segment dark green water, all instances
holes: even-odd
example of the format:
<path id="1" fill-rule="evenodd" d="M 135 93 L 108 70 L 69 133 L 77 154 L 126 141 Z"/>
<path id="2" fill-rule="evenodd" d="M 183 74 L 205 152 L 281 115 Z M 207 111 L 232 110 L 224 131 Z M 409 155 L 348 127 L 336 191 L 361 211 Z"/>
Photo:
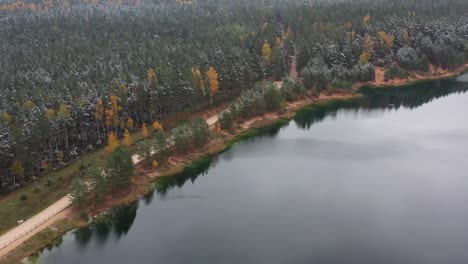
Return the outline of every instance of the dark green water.
<path id="1" fill-rule="evenodd" d="M 450 80 L 422 84 L 398 89 L 362 90 L 367 95 L 359 100 L 312 107 L 299 112 L 295 119 L 281 127 L 269 129 L 259 135 L 236 144 L 229 150 L 216 157 L 199 161 L 178 177 L 165 179 L 159 183 L 158 191 L 129 206 L 115 209 L 106 222 L 66 235 L 60 245 L 46 250 L 39 255 L 37 262 L 67 264 L 86 263 L 334 263 L 378 264 L 383 263 L 468 263 L 468 92 L 468 83 Z"/>

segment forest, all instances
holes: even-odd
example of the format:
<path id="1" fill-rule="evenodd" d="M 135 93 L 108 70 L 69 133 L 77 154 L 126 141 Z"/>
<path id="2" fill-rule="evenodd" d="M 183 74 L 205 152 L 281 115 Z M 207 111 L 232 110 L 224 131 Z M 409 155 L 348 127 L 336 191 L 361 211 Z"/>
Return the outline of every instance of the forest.
<path id="1" fill-rule="evenodd" d="M 375 67 L 385 68 L 385 79 L 404 78 L 411 72 L 427 72 L 434 67 L 451 71 L 468 62 L 468 0 L 337 0 L 333 1 L 279 0 L 82 0 L 0 0 L 0 193 L 8 193 L 42 176 L 49 170 L 60 167 L 83 153 L 105 146 L 110 136 L 122 139 L 127 132 L 139 131 L 142 126 L 164 121 L 169 115 L 182 111 L 199 111 L 224 102 L 233 102 L 221 120 L 221 126 L 228 128 L 232 125 L 225 120 L 249 116 L 259 109 L 259 97 L 270 98 L 261 104 L 262 113 L 280 107 L 281 101 L 270 82 L 285 79 L 281 94 L 288 101 L 308 92 L 314 95 L 335 89 L 349 91 L 353 83 L 375 80 Z M 298 80 L 287 79 L 287 73 L 293 58 L 297 61 Z"/>

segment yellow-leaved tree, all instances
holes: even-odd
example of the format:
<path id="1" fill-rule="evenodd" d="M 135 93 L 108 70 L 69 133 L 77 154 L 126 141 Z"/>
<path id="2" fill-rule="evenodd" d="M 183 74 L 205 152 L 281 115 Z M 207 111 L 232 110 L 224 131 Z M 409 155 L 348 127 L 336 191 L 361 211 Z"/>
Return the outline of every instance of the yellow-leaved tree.
<path id="1" fill-rule="evenodd" d="M 106 153 L 110 153 L 114 151 L 119 145 L 119 141 L 116 135 L 112 132 L 108 134 L 107 139 L 107 146 L 105 147 L 105 151 Z"/>
<path id="2" fill-rule="evenodd" d="M 13 121 L 13 119 L 7 112 L 3 112 L 0 116 L 0 120 L 4 123 L 9 124 Z"/>
<path id="3" fill-rule="evenodd" d="M 118 101 L 119 99 L 117 95 L 113 94 L 109 96 L 111 104 L 110 108 L 111 114 L 111 116 L 110 114 L 114 127 L 115 130 L 119 123 L 118 113 L 119 109 Z"/>
<path id="4" fill-rule="evenodd" d="M 197 67 L 192 69 L 193 79 L 193 86 L 195 87 L 199 86 L 200 90 L 201 90 L 203 95 L 207 94 L 206 93 L 205 89 L 205 85 L 200 69 Z"/>
<path id="5" fill-rule="evenodd" d="M 270 62 L 272 51 L 270 44 L 266 41 L 265 41 L 262 47 L 262 55 L 265 60 L 269 62 Z"/>
<path id="6" fill-rule="evenodd" d="M 129 147 L 130 147 L 132 143 L 132 139 L 130 134 L 128 130 L 129 129 L 125 129 L 123 137 L 123 145 L 128 148 Z"/>
<path id="7" fill-rule="evenodd" d="M 403 33 L 403 42 L 404 42 L 406 46 L 410 46 L 411 42 L 410 44 L 410 38 L 408 32 L 405 30 Z"/>
<path id="8" fill-rule="evenodd" d="M 208 80 L 209 78 L 210 92 L 210 103 L 213 104 L 213 99 L 214 95 L 218 92 L 219 88 L 218 74 L 216 70 L 211 66 L 210 66 L 207 72 Z"/>
<path id="9" fill-rule="evenodd" d="M 276 37 L 275 42 L 275 46 L 278 48 L 280 48 L 282 44 L 282 41 L 280 37 L 278 37 L 280 36 Z"/>
<path id="10" fill-rule="evenodd" d="M 368 51 L 363 51 L 359 58 L 358 63 L 359 64 L 364 65 L 362 64 L 367 64 L 369 61 L 371 57 L 370 53 L 366 52 Z"/>
<path id="11" fill-rule="evenodd" d="M 395 37 L 392 35 L 385 32 L 381 30 L 381 31 L 378 32 L 378 37 L 379 39 L 386 49 L 390 49 L 389 50 L 393 48 Z"/>
<path id="12" fill-rule="evenodd" d="M 46 116 L 49 121 L 51 121 L 55 119 L 56 115 L 56 111 L 53 109 L 47 109 L 46 112 Z"/>
<path id="13" fill-rule="evenodd" d="M 148 130 L 146 125 L 144 122 L 141 129 L 141 132 L 142 136 L 146 138 L 147 137 L 149 136 Z"/>
<path id="14" fill-rule="evenodd" d="M 23 177 L 24 175 L 24 169 L 21 161 L 19 160 L 13 160 L 11 168 L 13 172 L 16 175 L 20 177 Z"/>
<path id="15" fill-rule="evenodd" d="M 27 102 L 23 103 L 22 107 L 25 109 L 30 110 L 35 107 L 35 104 L 31 101 L 25 101 Z"/>
<path id="16" fill-rule="evenodd" d="M 151 83 L 156 81 L 156 73 L 154 69 L 153 68 L 149 68 L 147 72 L 147 76 L 148 82 L 150 82 Z"/>

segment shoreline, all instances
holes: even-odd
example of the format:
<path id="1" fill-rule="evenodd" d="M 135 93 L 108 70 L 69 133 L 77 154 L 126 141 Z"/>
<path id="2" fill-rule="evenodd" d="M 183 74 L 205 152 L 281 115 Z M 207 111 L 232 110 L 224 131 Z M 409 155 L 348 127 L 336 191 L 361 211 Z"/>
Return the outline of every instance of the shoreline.
<path id="1" fill-rule="evenodd" d="M 306 97 L 287 104 L 284 113 L 267 113 L 261 116 L 257 116 L 244 120 L 240 123 L 234 125 L 238 128 L 232 134 L 224 131 L 216 131 L 213 139 L 200 149 L 194 149 L 183 155 L 171 155 L 161 168 L 148 170 L 142 165 L 136 166 L 136 174 L 138 179 L 135 184 L 118 192 L 111 193 L 100 205 L 86 209 L 89 219 L 116 206 L 128 204 L 137 200 L 157 188 L 158 179 L 165 177 L 172 177 L 181 173 L 194 162 L 198 159 L 219 154 L 227 150 L 236 143 L 250 137 L 257 135 L 262 131 L 278 125 L 284 122 L 289 122 L 299 110 L 309 106 L 317 106 L 328 103 L 350 100 L 360 97 L 359 89 L 363 87 L 369 87 L 373 89 L 403 87 L 431 81 L 449 79 L 463 74 L 468 71 L 468 63 L 455 70 L 439 75 L 419 76 L 402 80 L 390 81 L 381 83 L 377 82 L 355 83 L 350 91 L 333 93 L 329 95 L 322 93 L 317 97 Z M 89 226 L 89 222 L 83 223 L 76 207 L 67 209 L 72 213 L 61 214 L 52 221 L 36 232 L 32 233 L 24 240 L 15 242 L 13 247 L 7 252 L 0 251 L 0 260 L 11 261 L 6 263 L 16 263 L 40 251 L 51 244 L 51 240 L 45 241 L 41 240 L 41 234 L 51 231 L 50 227 L 61 221 L 67 221 L 67 225 L 55 231 L 56 238 L 60 238 L 65 233 L 78 227 Z M 22 246 L 31 241 L 35 248 L 22 249 Z M 16 256 L 11 260 L 9 256 Z"/>

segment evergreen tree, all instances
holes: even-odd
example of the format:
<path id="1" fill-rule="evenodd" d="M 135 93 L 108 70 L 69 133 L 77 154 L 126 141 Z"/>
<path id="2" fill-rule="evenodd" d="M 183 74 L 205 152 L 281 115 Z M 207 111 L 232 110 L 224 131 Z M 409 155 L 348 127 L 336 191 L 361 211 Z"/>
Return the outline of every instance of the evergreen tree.
<path id="1" fill-rule="evenodd" d="M 130 179 L 133 175 L 134 167 L 131 154 L 129 150 L 119 145 L 111 154 L 109 161 L 108 159 L 108 164 L 107 169 L 108 167 L 109 180 L 112 186 L 120 187 L 128 185 L 130 183 Z"/>

